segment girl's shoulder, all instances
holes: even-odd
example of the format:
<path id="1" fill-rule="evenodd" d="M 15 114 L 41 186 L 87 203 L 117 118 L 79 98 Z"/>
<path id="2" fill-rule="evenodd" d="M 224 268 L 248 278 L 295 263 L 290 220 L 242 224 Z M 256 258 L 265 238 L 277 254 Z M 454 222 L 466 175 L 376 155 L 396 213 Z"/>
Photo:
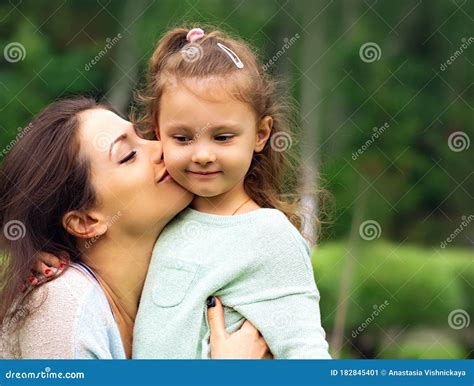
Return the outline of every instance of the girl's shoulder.
<path id="1" fill-rule="evenodd" d="M 311 247 L 309 243 L 284 213 L 276 209 L 267 209 L 262 214 L 262 222 L 260 227 L 261 231 L 260 236 L 261 244 L 266 246 L 267 253 L 275 263 L 275 256 L 279 256 L 282 261 L 282 265 L 301 264 L 303 261 L 307 270 L 312 272 L 311 256 Z"/>
<path id="2" fill-rule="evenodd" d="M 177 244 L 182 242 L 183 235 L 186 235 L 188 242 L 193 241 L 202 245 L 202 235 L 206 234 L 207 238 L 217 237 L 221 238 L 224 233 L 230 243 L 247 240 L 242 246 L 251 244 L 252 248 L 262 246 L 267 250 L 272 249 L 271 253 L 278 251 L 285 251 L 289 249 L 300 252 L 305 255 L 309 254 L 309 246 L 298 230 L 289 220 L 285 214 L 279 210 L 272 208 L 261 208 L 232 216 L 227 216 L 204 213 L 188 208 L 169 224 L 160 235 L 155 247 L 154 253 L 158 253 L 157 248 L 163 253 L 163 248 L 175 249 Z"/>
<path id="3" fill-rule="evenodd" d="M 301 246 L 309 253 L 309 247 L 308 243 L 304 238 L 298 229 L 293 225 L 288 217 L 281 211 L 277 209 L 265 209 L 265 212 L 263 212 L 262 221 L 264 222 L 266 231 L 272 237 L 278 236 L 281 241 L 285 241 L 288 243 L 296 245 Z"/>

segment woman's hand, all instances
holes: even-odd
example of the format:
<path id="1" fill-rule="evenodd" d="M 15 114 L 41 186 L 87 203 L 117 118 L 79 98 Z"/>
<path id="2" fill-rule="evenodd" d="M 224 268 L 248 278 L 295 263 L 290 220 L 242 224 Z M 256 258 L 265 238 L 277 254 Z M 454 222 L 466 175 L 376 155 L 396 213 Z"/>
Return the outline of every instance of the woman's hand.
<path id="1" fill-rule="evenodd" d="M 249 321 L 245 321 L 241 328 L 232 334 L 228 333 L 225 328 L 224 317 L 224 310 L 222 304 L 219 299 L 213 297 L 208 299 L 208 318 L 210 329 L 211 359 L 271 359 L 272 356 L 264 339 L 259 332 Z"/>
<path id="2" fill-rule="evenodd" d="M 31 267 L 31 274 L 28 278 L 27 282 L 22 286 L 21 290 L 24 291 L 30 286 L 36 286 L 46 279 L 53 276 L 62 271 L 66 268 L 69 256 L 66 252 L 62 252 L 59 257 L 49 253 L 43 252 L 36 253 L 37 259 L 33 267 Z"/>

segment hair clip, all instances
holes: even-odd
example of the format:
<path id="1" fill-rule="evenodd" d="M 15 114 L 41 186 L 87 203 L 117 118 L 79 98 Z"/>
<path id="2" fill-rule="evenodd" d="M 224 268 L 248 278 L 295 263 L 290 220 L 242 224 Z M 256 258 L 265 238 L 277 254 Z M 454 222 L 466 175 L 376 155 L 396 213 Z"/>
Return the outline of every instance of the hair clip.
<path id="1" fill-rule="evenodd" d="M 222 49 L 231 59 L 233 61 L 237 68 L 241 69 L 245 66 L 244 65 L 240 59 L 231 49 L 220 43 L 217 43 L 218 47 Z"/>
<path id="2" fill-rule="evenodd" d="M 192 43 L 205 35 L 205 32 L 200 28 L 192 28 L 188 33 L 185 39 L 191 43 Z"/>

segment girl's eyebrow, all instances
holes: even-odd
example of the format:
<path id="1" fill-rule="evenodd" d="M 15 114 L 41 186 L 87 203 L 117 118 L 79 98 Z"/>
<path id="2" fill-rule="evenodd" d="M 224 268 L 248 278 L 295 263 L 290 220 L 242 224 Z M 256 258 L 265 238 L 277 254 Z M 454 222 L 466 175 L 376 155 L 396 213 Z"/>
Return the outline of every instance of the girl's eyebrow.
<path id="1" fill-rule="evenodd" d="M 209 125 L 205 125 L 201 127 L 192 127 L 185 124 L 178 123 L 174 123 L 166 128 L 167 131 L 181 130 L 191 132 L 213 131 L 221 129 L 226 129 L 235 130 L 240 126 L 234 122 L 225 122 L 225 123 L 213 125 L 213 126 Z"/>

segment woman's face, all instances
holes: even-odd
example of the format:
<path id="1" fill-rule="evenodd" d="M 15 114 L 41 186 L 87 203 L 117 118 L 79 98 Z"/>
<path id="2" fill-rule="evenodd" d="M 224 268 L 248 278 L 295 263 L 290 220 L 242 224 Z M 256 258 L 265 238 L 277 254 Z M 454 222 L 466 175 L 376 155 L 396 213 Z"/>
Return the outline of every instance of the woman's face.
<path id="1" fill-rule="evenodd" d="M 155 226 L 159 229 L 190 203 L 193 196 L 169 177 L 162 159 L 162 149 L 161 142 L 145 140 L 137 135 L 132 124 L 110 111 L 99 108 L 83 112 L 79 115 L 80 121 L 80 134 L 81 154 L 90 160 L 92 176 L 92 184 L 97 195 L 98 207 L 94 208 L 105 218 L 108 228 L 118 225 L 124 233 L 139 236 L 145 232 L 153 231 Z"/>

